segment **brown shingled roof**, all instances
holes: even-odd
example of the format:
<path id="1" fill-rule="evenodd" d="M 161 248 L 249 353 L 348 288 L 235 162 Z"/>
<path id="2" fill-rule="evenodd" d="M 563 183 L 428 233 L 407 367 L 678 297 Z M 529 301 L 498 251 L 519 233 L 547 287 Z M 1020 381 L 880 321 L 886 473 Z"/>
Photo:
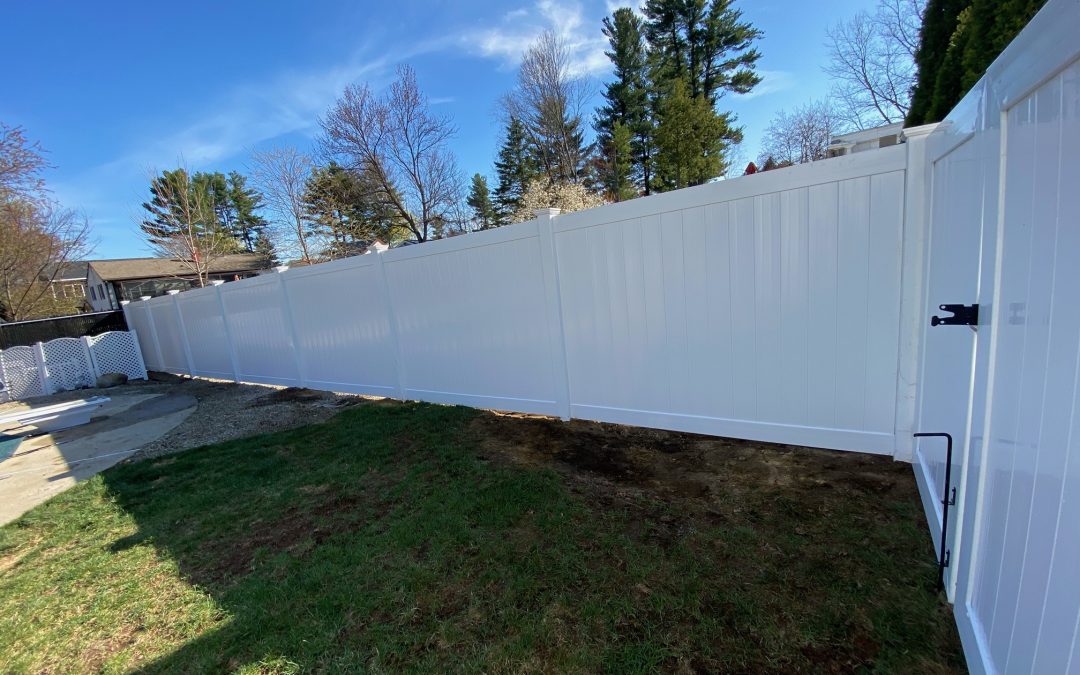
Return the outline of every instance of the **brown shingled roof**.
<path id="1" fill-rule="evenodd" d="M 156 258 L 133 258 L 127 259 L 96 260 L 88 263 L 104 281 L 113 281 L 168 277 L 179 277 L 190 278 L 195 276 L 188 265 L 179 260 Z M 250 272 L 270 268 L 270 260 L 257 254 L 244 253 L 223 256 L 213 261 L 209 271 L 213 274 Z"/>

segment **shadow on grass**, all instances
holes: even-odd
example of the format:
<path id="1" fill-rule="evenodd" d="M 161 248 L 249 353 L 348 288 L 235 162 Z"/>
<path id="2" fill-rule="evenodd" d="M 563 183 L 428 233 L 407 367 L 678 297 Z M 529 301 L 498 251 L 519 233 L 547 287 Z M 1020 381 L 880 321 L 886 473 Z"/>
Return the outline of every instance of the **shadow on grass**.
<path id="1" fill-rule="evenodd" d="M 200 624 L 176 651 L 142 666 L 143 672 L 441 671 L 774 672 L 953 672 L 963 668 L 950 616 L 932 591 L 933 561 L 913 488 L 885 495 L 829 489 L 807 502 L 769 488 L 719 501 L 708 514 L 639 490 L 598 482 L 574 483 L 552 469 L 522 467 L 485 451 L 476 436 L 475 410 L 418 404 L 364 404 L 325 424 L 238 441 L 117 467 L 103 475 L 110 495 L 137 523 L 138 531 L 108 544 L 112 554 L 149 546 L 221 609 L 212 622 Z M 506 419 L 504 433 L 534 433 L 529 421 Z M 717 519 L 716 507 L 733 515 Z"/>

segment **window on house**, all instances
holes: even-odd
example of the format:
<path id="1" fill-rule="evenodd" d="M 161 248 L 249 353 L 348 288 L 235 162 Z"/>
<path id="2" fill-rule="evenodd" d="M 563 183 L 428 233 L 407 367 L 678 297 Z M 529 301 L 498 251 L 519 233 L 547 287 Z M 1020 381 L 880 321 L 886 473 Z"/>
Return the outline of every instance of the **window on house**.
<path id="1" fill-rule="evenodd" d="M 97 298 L 94 287 L 90 287 L 90 296 L 92 300 L 97 300 Z"/>

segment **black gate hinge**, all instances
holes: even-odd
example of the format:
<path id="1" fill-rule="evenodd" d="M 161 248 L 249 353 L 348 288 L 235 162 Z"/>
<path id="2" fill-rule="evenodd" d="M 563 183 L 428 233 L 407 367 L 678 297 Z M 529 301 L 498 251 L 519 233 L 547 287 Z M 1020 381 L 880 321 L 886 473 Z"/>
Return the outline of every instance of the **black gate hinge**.
<path id="1" fill-rule="evenodd" d="M 946 325 L 966 325 L 973 326 L 978 324 L 979 304 L 966 305 L 962 304 L 943 304 L 938 306 L 940 310 L 951 313 L 953 316 L 940 317 L 935 315 L 931 319 L 931 326 Z"/>

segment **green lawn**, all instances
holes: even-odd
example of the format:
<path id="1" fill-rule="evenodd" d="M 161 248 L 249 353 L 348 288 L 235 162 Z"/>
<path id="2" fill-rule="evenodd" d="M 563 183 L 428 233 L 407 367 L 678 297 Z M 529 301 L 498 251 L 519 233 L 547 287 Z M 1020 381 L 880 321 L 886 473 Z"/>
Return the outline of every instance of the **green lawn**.
<path id="1" fill-rule="evenodd" d="M 658 468 L 573 465 L 579 449 L 599 442 L 605 455 L 627 462 L 679 462 L 680 435 L 653 434 L 658 448 L 647 448 L 638 436 L 596 436 L 599 426 L 503 418 L 466 409 L 419 404 L 363 404 L 324 424 L 202 448 L 172 456 L 119 466 L 45 503 L 0 532 L 0 672 L 480 672 L 958 672 L 964 665 L 949 611 L 933 590 L 936 568 L 908 466 L 860 459 L 847 487 L 843 475 L 808 482 L 800 492 L 775 479 L 747 485 L 733 443 L 730 479 L 721 471 L 709 488 L 668 491 Z M 821 456 L 836 469 L 859 455 L 784 450 L 809 468 Z M 525 461 L 514 460 L 513 438 L 534 439 Z"/>

